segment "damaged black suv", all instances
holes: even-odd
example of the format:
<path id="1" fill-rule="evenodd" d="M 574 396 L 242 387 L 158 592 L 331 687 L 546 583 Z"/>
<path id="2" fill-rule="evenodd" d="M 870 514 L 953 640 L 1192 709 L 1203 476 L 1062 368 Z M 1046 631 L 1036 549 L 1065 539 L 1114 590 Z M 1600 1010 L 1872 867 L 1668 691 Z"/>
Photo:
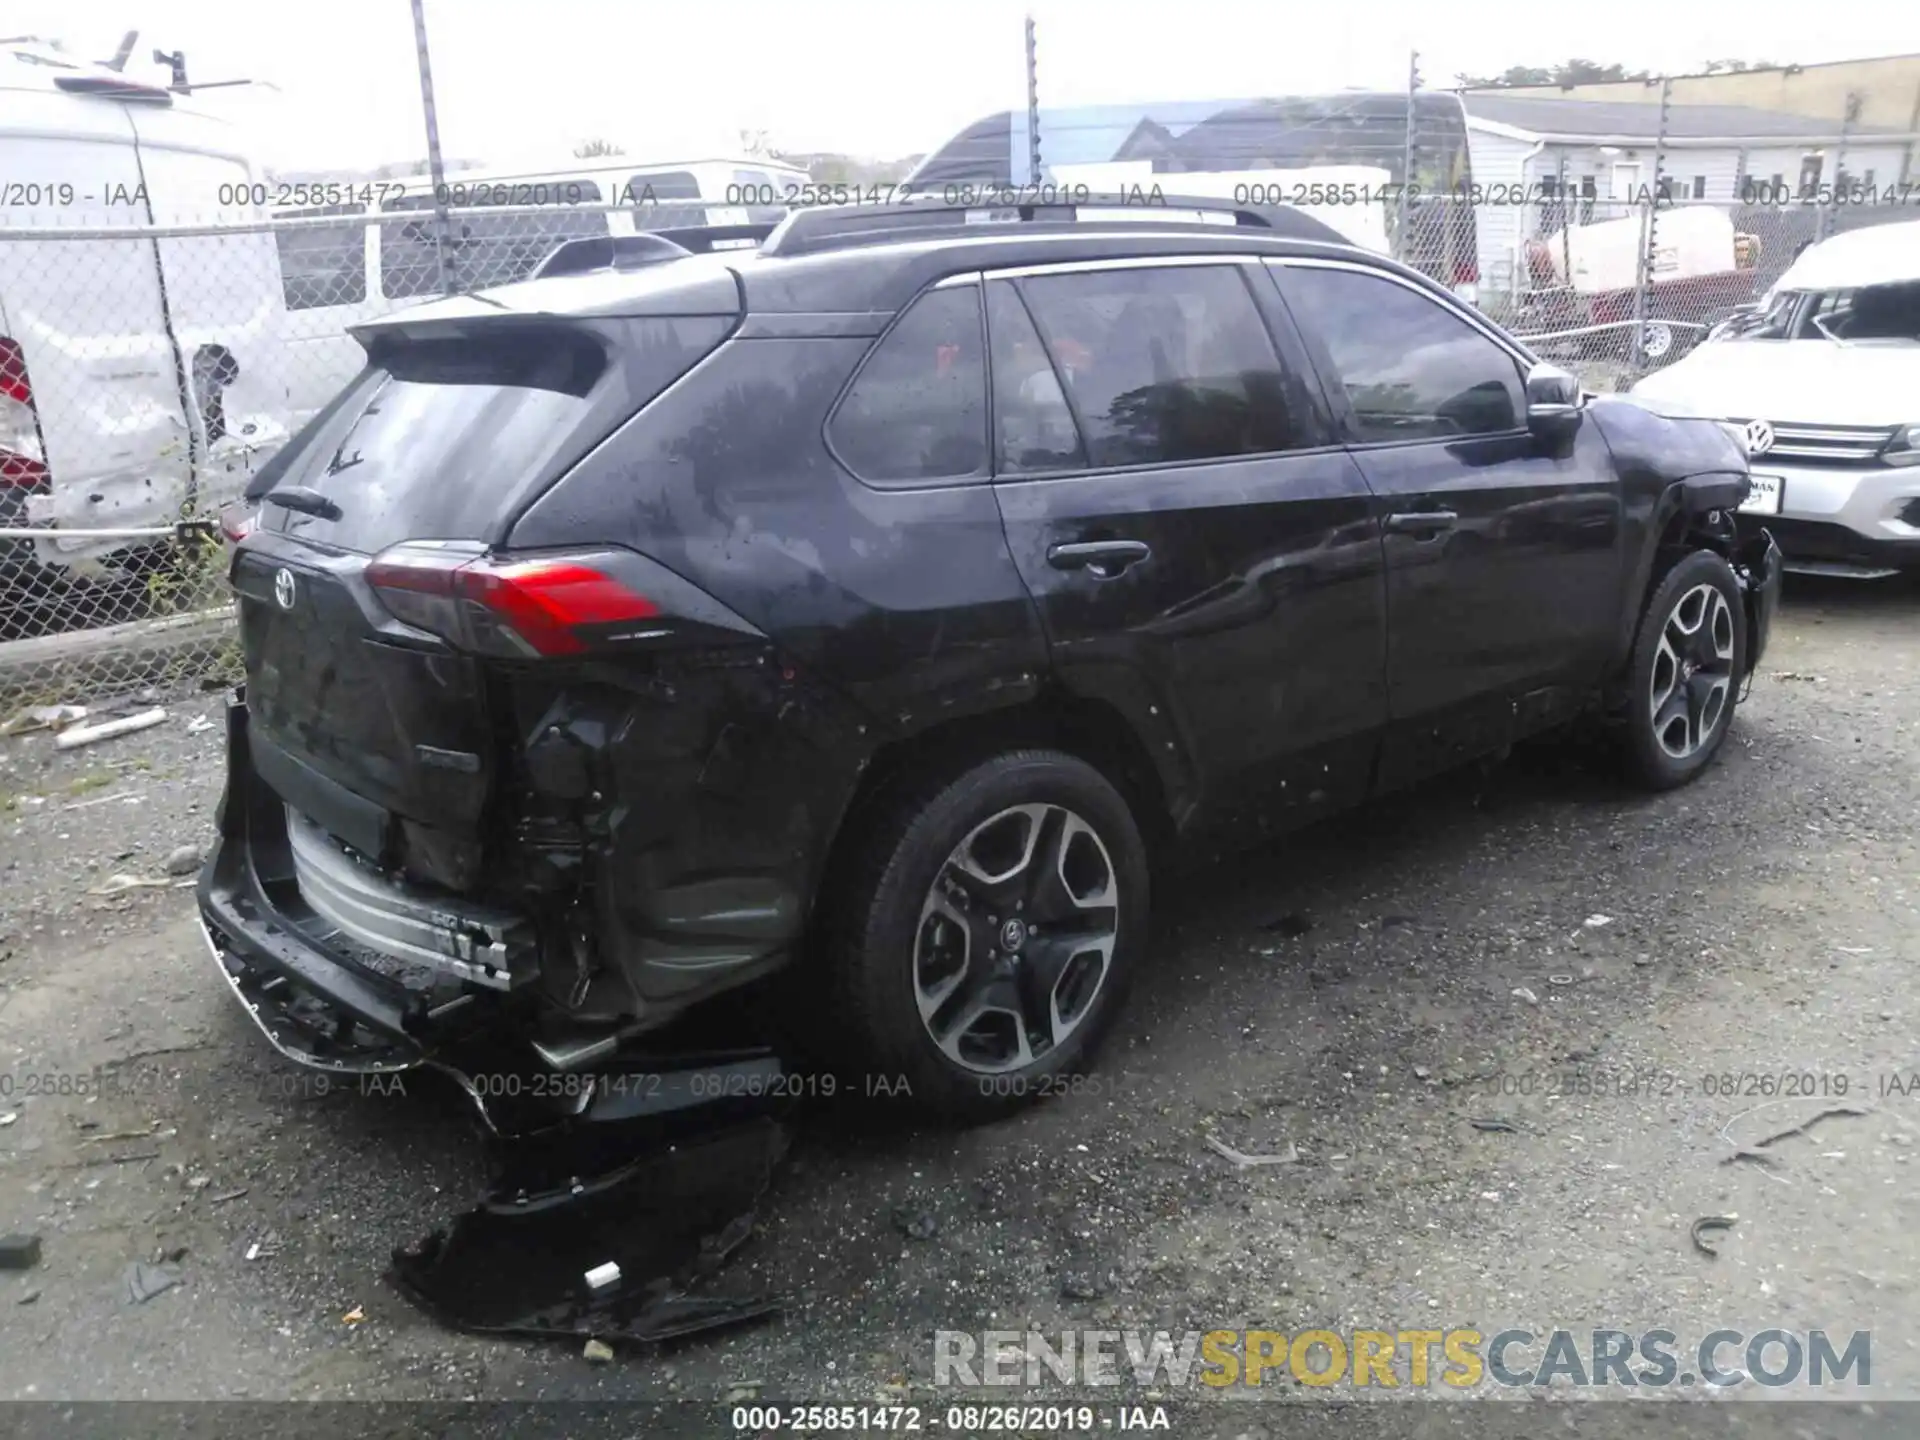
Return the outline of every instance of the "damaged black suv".
<path id="1" fill-rule="evenodd" d="M 232 558 L 247 679 L 230 709 L 228 789 L 198 905 L 221 971 L 277 1046 L 302 1062 L 358 1072 L 516 1053 L 541 1074 L 589 1073 L 646 1030 L 779 969 L 839 1025 L 832 1063 L 906 1079 L 915 1100 L 960 1117 L 988 1114 L 1088 1060 L 1148 942 L 1149 853 L 1201 828 L 1273 834 L 1585 715 L 1602 717 L 1645 785 L 1684 784 L 1713 760 L 1765 641 L 1779 590 L 1778 550 L 1732 525 L 1748 486 L 1745 451 L 1720 425 L 1592 396 L 1433 283 L 1302 216 L 1176 200 L 1177 211 L 1056 206 L 970 213 L 931 203 L 801 212 L 766 230 L 570 243 L 527 282 L 402 312 L 356 330 L 366 367 L 256 478 L 257 525 Z"/>

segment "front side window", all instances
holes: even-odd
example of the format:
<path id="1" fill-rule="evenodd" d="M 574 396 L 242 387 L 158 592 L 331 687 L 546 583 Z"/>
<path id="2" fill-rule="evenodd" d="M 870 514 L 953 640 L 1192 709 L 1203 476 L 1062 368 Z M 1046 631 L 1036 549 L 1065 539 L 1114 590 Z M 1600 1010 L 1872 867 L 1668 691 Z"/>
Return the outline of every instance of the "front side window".
<path id="1" fill-rule="evenodd" d="M 1160 268 L 1124 268 L 1027 277 L 1018 282 L 1084 438 L 1088 464 L 1097 467 L 1194 461 L 1278 452 L 1316 443 L 1295 386 L 1289 382 L 1238 265 L 1197 265 Z"/>
<path id="2" fill-rule="evenodd" d="M 1521 426 L 1525 408 L 1517 363 L 1508 352 L 1439 302 L 1391 279 L 1357 271 L 1299 266 L 1284 269 L 1284 291 L 1299 323 L 1321 339 L 1348 398 L 1360 440 L 1368 442 L 1460 438 L 1513 431 Z"/>
<path id="3" fill-rule="evenodd" d="M 930 291 L 916 300 L 871 353 L 828 425 L 828 438 L 839 458 L 860 478 L 877 483 L 907 483 L 983 475 L 987 468 L 987 418 L 986 373 L 978 285 L 964 285 Z"/>

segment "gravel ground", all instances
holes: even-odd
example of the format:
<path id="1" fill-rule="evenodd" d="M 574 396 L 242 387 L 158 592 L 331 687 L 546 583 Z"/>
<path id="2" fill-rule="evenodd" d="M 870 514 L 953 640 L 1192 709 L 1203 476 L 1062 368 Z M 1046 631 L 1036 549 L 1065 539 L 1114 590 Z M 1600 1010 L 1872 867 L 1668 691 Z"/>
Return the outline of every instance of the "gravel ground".
<path id="1" fill-rule="evenodd" d="M 63 755 L 44 734 L 0 742 L 0 1074 L 0 1229 L 42 1236 L 39 1266 L 0 1278 L 0 1399 L 512 1399 L 927 1401 L 934 1329 L 1002 1328 L 1669 1328 L 1688 1342 L 1716 1328 L 1872 1330 L 1875 1397 L 1920 1399 L 1914 1162 L 1920 1103 L 1887 1081 L 1919 1074 L 1913 993 L 1920 587 L 1792 584 L 1771 654 L 1721 763 L 1692 789 L 1653 799 L 1623 792 L 1587 763 L 1542 746 L 1491 773 L 1448 780 L 1162 889 L 1164 938 L 1099 1068 L 1078 1090 L 987 1129 L 954 1135 L 829 1112 L 801 1121 L 793 1151 L 735 1268 L 788 1298 L 781 1317 L 749 1329 L 590 1366 L 576 1346 L 479 1340 L 437 1328 L 382 1281 L 388 1251 L 462 1209 L 481 1174 L 464 1102 L 418 1076 L 401 1096 L 329 1092 L 272 1054 L 215 976 L 167 859 L 209 839 L 223 737 L 217 695 L 171 695 L 161 728 Z M 79 1075 L 117 1059 L 152 1082 L 104 1096 L 24 1095 L 28 1074 Z M 174 1252 L 181 1285 L 140 1305 L 127 1300 L 126 1267 Z M 1813 1095 L 1719 1094 L 1710 1076 L 1817 1076 Z M 1726 1157 L 1837 1103 L 1861 1108 L 1770 1146 L 1772 1166 Z M 1712 1259 L 1688 1238 L 1697 1216 L 1738 1214 Z M 1246 1152 L 1299 1154 L 1296 1163 L 1238 1169 L 1209 1137 Z M 1267 1434 L 1239 1406 L 1223 1434 Z M 116 873 L 158 883 L 99 896 Z"/>

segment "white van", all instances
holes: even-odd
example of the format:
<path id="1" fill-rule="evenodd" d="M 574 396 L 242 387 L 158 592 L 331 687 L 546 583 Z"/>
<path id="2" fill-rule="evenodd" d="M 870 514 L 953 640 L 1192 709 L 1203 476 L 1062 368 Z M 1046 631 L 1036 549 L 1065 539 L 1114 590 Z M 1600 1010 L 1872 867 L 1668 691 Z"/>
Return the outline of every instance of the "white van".
<path id="1" fill-rule="evenodd" d="M 9 232 L 49 228 L 103 230 L 244 220 L 256 173 L 231 128 L 183 96 L 31 42 L 0 43 L 0 399 L 0 527 L 133 530 L 213 512 L 288 435 L 277 260 L 270 235 L 41 239 Z M 95 574 L 106 556 L 121 564 L 146 547 L 137 538 L 76 536 L 4 545 L 10 579 L 31 578 L 32 565 Z"/>
<path id="2" fill-rule="evenodd" d="M 808 198 L 806 170 L 753 157 L 638 164 L 630 160 L 596 159 L 548 169 L 482 170 L 446 176 L 444 199 L 450 213 L 447 259 L 456 289 L 475 290 L 522 280 L 564 240 L 671 228 L 771 223 Z M 358 371 L 363 354 L 346 327 L 441 293 L 440 249 L 436 244 L 435 194 L 430 180 L 418 178 L 337 187 L 316 186 L 317 198 L 343 203 L 282 206 L 274 212 L 281 219 L 335 217 L 339 224 L 285 229 L 277 234 L 289 343 L 287 366 L 296 416 L 309 417 Z M 486 209 L 541 207 L 541 213 L 483 214 Z"/>

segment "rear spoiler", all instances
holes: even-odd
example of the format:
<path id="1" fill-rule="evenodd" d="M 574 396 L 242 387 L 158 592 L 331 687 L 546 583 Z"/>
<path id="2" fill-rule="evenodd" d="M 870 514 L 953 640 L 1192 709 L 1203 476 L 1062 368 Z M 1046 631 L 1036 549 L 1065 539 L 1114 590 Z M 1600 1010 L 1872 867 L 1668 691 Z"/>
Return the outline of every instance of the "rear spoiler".
<path id="1" fill-rule="evenodd" d="M 671 228 L 628 235 L 586 237 L 563 242 L 541 262 L 529 278 L 543 278 L 612 269 L 627 271 L 696 254 L 721 250 L 757 248 L 776 228 L 771 224 L 743 225 Z"/>

